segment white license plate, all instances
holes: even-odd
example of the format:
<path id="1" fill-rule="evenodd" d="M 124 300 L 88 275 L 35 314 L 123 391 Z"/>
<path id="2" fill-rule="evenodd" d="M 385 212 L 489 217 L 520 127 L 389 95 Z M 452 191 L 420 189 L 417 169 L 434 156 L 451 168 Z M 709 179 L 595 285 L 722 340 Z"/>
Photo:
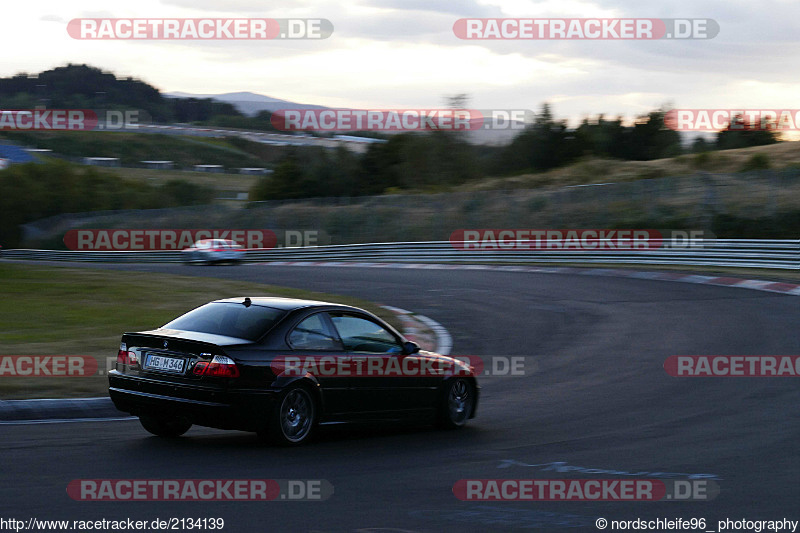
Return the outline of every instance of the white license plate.
<path id="1" fill-rule="evenodd" d="M 183 372 L 184 360 L 179 358 L 175 358 L 152 354 L 148 354 L 145 363 L 145 368 L 154 370 L 158 370 L 172 372 Z"/>

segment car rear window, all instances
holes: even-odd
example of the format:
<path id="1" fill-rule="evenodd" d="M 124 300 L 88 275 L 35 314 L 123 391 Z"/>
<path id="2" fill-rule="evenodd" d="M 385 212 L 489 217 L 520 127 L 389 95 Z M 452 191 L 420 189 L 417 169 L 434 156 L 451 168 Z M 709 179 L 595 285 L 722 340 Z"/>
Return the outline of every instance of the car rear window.
<path id="1" fill-rule="evenodd" d="M 257 305 L 245 306 L 239 303 L 219 302 L 204 305 L 185 314 L 166 324 L 164 328 L 229 336 L 254 341 L 263 336 L 286 312 L 281 310 Z"/>

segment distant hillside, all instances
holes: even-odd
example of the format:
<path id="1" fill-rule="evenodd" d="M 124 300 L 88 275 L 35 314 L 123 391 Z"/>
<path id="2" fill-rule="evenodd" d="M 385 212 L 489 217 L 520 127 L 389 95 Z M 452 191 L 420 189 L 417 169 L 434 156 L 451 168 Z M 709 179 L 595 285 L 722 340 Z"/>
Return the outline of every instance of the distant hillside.
<path id="1" fill-rule="evenodd" d="M 134 109 L 146 111 L 155 122 L 187 122 L 208 121 L 219 116 L 243 116 L 232 104 L 209 99 L 187 98 L 166 98 L 154 87 L 142 81 L 130 77 L 118 78 L 113 74 L 84 64 L 78 65 L 70 64 L 36 74 L 22 73 L 6 78 L 0 78 L 0 109 L 31 109 L 37 106 L 51 108 L 106 109 Z"/>
<path id="2" fill-rule="evenodd" d="M 236 107 L 238 111 L 248 116 L 254 116 L 263 111 L 273 112 L 280 109 L 326 109 L 325 106 L 302 104 L 270 97 L 250 92 L 239 92 L 219 94 L 194 94 L 181 92 L 163 93 L 167 98 L 184 98 L 209 99 L 230 104 Z"/>

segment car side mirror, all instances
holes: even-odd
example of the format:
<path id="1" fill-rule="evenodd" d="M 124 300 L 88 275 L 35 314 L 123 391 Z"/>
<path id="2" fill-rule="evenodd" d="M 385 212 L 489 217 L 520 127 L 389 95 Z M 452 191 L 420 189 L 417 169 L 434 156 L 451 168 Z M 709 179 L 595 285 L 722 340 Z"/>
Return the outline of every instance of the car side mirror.
<path id="1" fill-rule="evenodd" d="M 403 354 L 408 355 L 416 353 L 420 351 L 420 347 L 416 342 L 406 341 L 403 346 Z"/>

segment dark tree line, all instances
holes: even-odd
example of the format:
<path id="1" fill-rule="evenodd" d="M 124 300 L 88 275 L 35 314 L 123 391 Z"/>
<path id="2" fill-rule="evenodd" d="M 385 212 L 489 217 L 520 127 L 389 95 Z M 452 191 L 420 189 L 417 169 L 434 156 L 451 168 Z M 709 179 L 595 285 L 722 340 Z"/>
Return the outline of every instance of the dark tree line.
<path id="1" fill-rule="evenodd" d="M 716 139 L 715 148 L 721 150 L 741 148 L 779 143 L 777 129 L 768 129 L 767 124 L 760 124 L 755 121 L 745 122 L 742 116 L 734 118 L 731 124 L 724 130 L 718 133 Z"/>
<path id="2" fill-rule="evenodd" d="M 444 186 L 456 185 L 482 176 L 480 154 L 480 148 L 467 144 L 458 134 L 440 131 L 428 134 L 406 133 L 390 136 L 385 143 L 371 144 L 365 153 L 359 155 L 341 147 L 332 151 L 320 147 L 294 149 L 277 164 L 272 175 L 261 180 L 251 192 L 251 200 L 262 200 L 335 196 L 353 196 L 382 194 L 389 189 L 404 189 L 429 190 Z"/>
<path id="3" fill-rule="evenodd" d="M 252 119 L 244 115 L 232 104 L 205 98 L 171 98 L 163 96 L 156 88 L 144 82 L 130 77 L 118 78 L 113 74 L 91 66 L 70 64 L 34 75 L 23 73 L 7 78 L 0 78 L 0 109 L 31 109 L 37 106 L 44 106 L 48 108 L 107 109 L 137 109 L 146 111 L 155 122 L 171 122 L 212 123 L 223 126 L 227 121 L 242 127 L 253 127 L 257 125 L 271 129 L 269 114 Z"/>
<path id="4" fill-rule="evenodd" d="M 502 174 L 544 171 L 566 165 L 586 156 L 606 157 L 628 160 L 648 160 L 676 156 L 683 152 L 678 132 L 668 129 L 664 122 L 665 111 L 657 110 L 638 118 L 632 126 L 624 126 L 621 118 L 607 120 L 602 115 L 593 120 L 586 117 L 576 129 L 567 128 L 566 121 L 554 119 L 549 107 L 546 103 L 532 125 L 519 135 L 501 153 L 496 163 L 496 170 Z"/>
<path id="5" fill-rule="evenodd" d="M 332 196 L 354 196 L 380 194 L 388 190 L 436 190 L 483 177 L 545 171 L 567 165 L 588 156 L 640 161 L 672 157 L 693 150 L 682 146 L 680 134 L 665 125 L 665 110 L 655 110 L 637 118 L 633 124 L 625 125 L 621 117 L 610 121 L 602 116 L 593 119 L 584 119 L 577 128 L 570 129 L 565 120 L 556 120 L 546 103 L 533 123 L 518 135 L 506 146 L 498 148 L 471 145 L 458 133 L 440 131 L 427 134 L 408 133 L 391 135 L 384 144 L 372 144 L 363 155 L 355 155 L 343 149 L 332 152 L 319 148 L 293 151 L 279 162 L 272 176 L 263 178 L 252 192 L 251 199 L 258 200 Z M 754 128 L 730 129 L 719 133 L 716 140 L 693 145 L 694 151 L 734 148 L 777 142 L 775 133 Z"/>
<path id="6" fill-rule="evenodd" d="M 6 248 L 18 246 L 20 237 L 20 225 L 43 218 L 64 213 L 76 213 L 105 210 L 162 208 L 189 205 L 207 204 L 214 200 L 214 191 L 208 187 L 196 185 L 182 180 L 171 180 L 160 186 L 126 180 L 93 167 L 80 166 L 60 161 L 39 164 L 33 163 L 14 165 L 0 172 L 0 245 Z"/>

